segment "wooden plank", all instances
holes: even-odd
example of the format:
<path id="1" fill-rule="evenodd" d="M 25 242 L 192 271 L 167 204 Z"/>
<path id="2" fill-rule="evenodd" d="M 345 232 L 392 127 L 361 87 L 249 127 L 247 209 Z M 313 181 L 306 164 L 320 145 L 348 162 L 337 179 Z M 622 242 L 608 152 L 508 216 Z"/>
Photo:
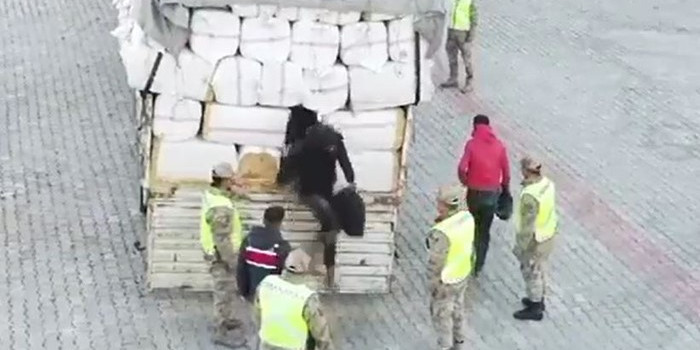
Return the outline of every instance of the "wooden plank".
<path id="1" fill-rule="evenodd" d="M 389 291 L 389 278 L 385 277 L 370 277 L 348 276 L 341 276 L 336 284 L 340 292 L 351 294 L 362 294 L 385 293 Z"/>
<path id="2" fill-rule="evenodd" d="M 196 251 L 192 250 L 173 250 L 155 249 L 148 254 L 150 258 L 153 263 L 158 262 L 204 262 L 203 253 L 200 249 Z"/>
<path id="3" fill-rule="evenodd" d="M 340 280 L 341 279 L 347 276 L 377 277 L 389 276 L 391 273 L 391 267 L 387 265 L 382 266 L 336 266 L 336 274 Z"/>
<path id="4" fill-rule="evenodd" d="M 209 274 L 209 264 L 203 261 L 201 262 L 156 262 L 152 262 L 150 273 L 152 274 L 169 273 L 200 274 Z"/>
<path id="5" fill-rule="evenodd" d="M 192 291 L 211 291 L 213 287 L 213 281 L 210 274 L 197 274 L 193 273 L 189 274 L 183 273 L 149 273 L 147 286 L 149 290 L 160 289 L 184 289 Z"/>
<path id="6" fill-rule="evenodd" d="M 341 252 L 336 255 L 336 266 L 345 265 L 368 266 L 387 266 L 393 263 L 393 255 L 385 254 L 378 254 L 356 253 Z"/>
<path id="7" fill-rule="evenodd" d="M 354 243 L 338 242 L 336 249 L 337 253 L 362 253 L 389 254 L 393 255 L 393 244 L 367 243 Z"/>

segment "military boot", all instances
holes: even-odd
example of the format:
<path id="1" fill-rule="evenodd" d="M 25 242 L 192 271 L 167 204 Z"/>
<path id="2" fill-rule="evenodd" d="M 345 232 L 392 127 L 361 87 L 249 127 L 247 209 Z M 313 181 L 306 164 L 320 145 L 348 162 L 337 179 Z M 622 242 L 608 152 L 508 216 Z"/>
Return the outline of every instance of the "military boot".
<path id="1" fill-rule="evenodd" d="M 467 78 L 465 84 L 461 89 L 460 87 L 460 92 L 464 94 L 468 93 L 472 91 L 473 91 L 472 79 L 471 78 Z"/>
<path id="2" fill-rule="evenodd" d="M 529 306 L 533 304 L 533 301 L 526 297 L 521 299 L 521 303 L 525 306 Z M 543 297 L 542 304 L 542 310 L 545 311 L 546 309 L 544 301 L 544 299 Z"/>
<path id="3" fill-rule="evenodd" d="M 513 316 L 515 319 L 522 320 L 526 320 L 541 321 L 543 318 L 543 302 L 533 302 L 528 306 L 523 309 L 514 313 Z"/>
<path id="4" fill-rule="evenodd" d="M 450 77 L 448 80 L 441 84 L 440 85 L 441 88 L 453 88 L 458 87 L 458 84 L 456 76 L 450 76 Z"/>
<path id="5" fill-rule="evenodd" d="M 247 340 L 241 337 L 237 337 L 230 335 L 225 327 L 217 328 L 213 337 L 213 342 L 214 344 L 226 347 L 233 349 L 239 349 L 243 348 L 247 346 Z"/>

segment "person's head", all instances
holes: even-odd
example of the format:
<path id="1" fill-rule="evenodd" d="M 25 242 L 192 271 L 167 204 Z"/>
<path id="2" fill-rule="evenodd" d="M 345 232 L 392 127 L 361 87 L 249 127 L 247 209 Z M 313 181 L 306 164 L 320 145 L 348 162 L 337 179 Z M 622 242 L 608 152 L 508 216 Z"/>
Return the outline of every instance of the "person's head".
<path id="1" fill-rule="evenodd" d="M 285 139 L 285 143 L 291 143 L 305 138 L 308 128 L 318 123 L 318 116 L 317 112 L 308 109 L 302 105 L 296 105 L 291 108 L 291 114 L 287 126 Z"/>
<path id="2" fill-rule="evenodd" d="M 488 126 L 490 125 L 490 121 L 487 115 L 477 114 L 473 119 L 473 128 L 475 128 L 480 125 L 484 125 Z"/>
<path id="3" fill-rule="evenodd" d="M 529 156 L 525 156 L 520 160 L 521 172 L 524 179 L 528 179 L 537 178 L 541 176 L 541 170 L 542 166 L 540 162 Z"/>
<path id="4" fill-rule="evenodd" d="M 300 247 L 291 251 L 288 255 L 285 261 L 285 270 L 291 273 L 296 274 L 303 274 L 307 272 L 311 261 L 311 257 L 303 250 Z"/>
<path id="5" fill-rule="evenodd" d="M 285 211 L 283 207 L 279 206 L 272 206 L 267 208 L 264 212 L 263 222 L 266 227 L 280 228 L 285 215 Z"/>
<path id="6" fill-rule="evenodd" d="M 221 189 L 226 190 L 232 187 L 238 183 L 235 172 L 231 164 L 226 162 L 222 162 L 214 166 L 211 173 L 212 177 L 212 186 Z"/>
<path id="7" fill-rule="evenodd" d="M 459 205 L 464 196 L 464 190 L 462 186 L 458 185 L 445 185 L 440 188 L 438 192 L 437 201 L 437 208 L 439 216 L 445 216 L 452 212 L 456 211 L 459 207 Z"/>

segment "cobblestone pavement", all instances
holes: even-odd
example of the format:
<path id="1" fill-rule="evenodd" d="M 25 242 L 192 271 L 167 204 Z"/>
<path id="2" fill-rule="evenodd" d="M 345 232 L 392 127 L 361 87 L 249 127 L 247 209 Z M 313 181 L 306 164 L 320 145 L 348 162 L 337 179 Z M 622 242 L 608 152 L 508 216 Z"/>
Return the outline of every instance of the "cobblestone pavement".
<path id="1" fill-rule="evenodd" d="M 479 111 L 491 115 L 500 134 L 508 141 L 513 162 L 526 151 L 543 157 L 546 169 L 559 185 L 563 222 L 557 250 L 553 256 L 547 319 L 540 323 L 516 323 L 511 317 L 523 288 L 509 250 L 512 232 L 505 223 L 496 223 L 492 252 L 483 277 L 469 288 L 469 349 L 693 349 L 700 343 L 700 237 L 699 205 L 693 199 L 700 198 L 700 89 L 699 8 L 684 0 L 553 1 L 495 0 L 481 2 L 482 20 L 475 57 L 479 81 L 471 98 L 447 91 L 419 109 L 408 194 L 402 211 L 396 279 L 393 294 L 380 297 L 337 297 L 327 300 L 339 349 L 431 349 L 433 342 L 427 314 L 422 236 L 432 216 L 434 191 L 440 183 L 454 180 L 456 160 L 469 129 L 470 116 Z M 215 349 L 209 342 L 210 296 L 169 293 L 144 294 L 142 257 L 131 247 L 145 226 L 138 209 L 138 177 L 130 99 L 114 42 L 108 34 L 116 15 L 107 0 L 0 0 L 0 162 L 0 198 L 2 205 L 0 267 L 0 349 Z"/>

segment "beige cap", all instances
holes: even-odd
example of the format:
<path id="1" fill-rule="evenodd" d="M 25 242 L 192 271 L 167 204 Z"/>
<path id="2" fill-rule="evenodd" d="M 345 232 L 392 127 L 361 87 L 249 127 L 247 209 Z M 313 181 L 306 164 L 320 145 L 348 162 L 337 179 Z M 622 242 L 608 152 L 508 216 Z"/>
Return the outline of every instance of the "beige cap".
<path id="1" fill-rule="evenodd" d="M 308 271 L 311 260 L 311 258 L 305 251 L 300 248 L 298 248 L 291 251 L 287 257 L 285 261 L 285 268 L 291 272 L 298 274 L 302 274 Z"/>
<path id="2" fill-rule="evenodd" d="M 438 200 L 446 204 L 451 205 L 459 205 L 460 201 L 464 199 L 465 193 L 464 188 L 460 185 L 445 185 L 441 186 L 438 192 Z"/>
<path id="3" fill-rule="evenodd" d="M 212 170 L 212 175 L 213 177 L 224 178 L 232 178 L 235 176 L 235 172 L 233 168 L 230 163 L 224 162 L 223 162 L 214 166 Z"/>
<path id="4" fill-rule="evenodd" d="M 520 163 L 522 168 L 525 170 L 536 172 L 540 172 L 542 166 L 540 162 L 534 158 L 530 156 L 526 156 L 521 159 Z"/>

